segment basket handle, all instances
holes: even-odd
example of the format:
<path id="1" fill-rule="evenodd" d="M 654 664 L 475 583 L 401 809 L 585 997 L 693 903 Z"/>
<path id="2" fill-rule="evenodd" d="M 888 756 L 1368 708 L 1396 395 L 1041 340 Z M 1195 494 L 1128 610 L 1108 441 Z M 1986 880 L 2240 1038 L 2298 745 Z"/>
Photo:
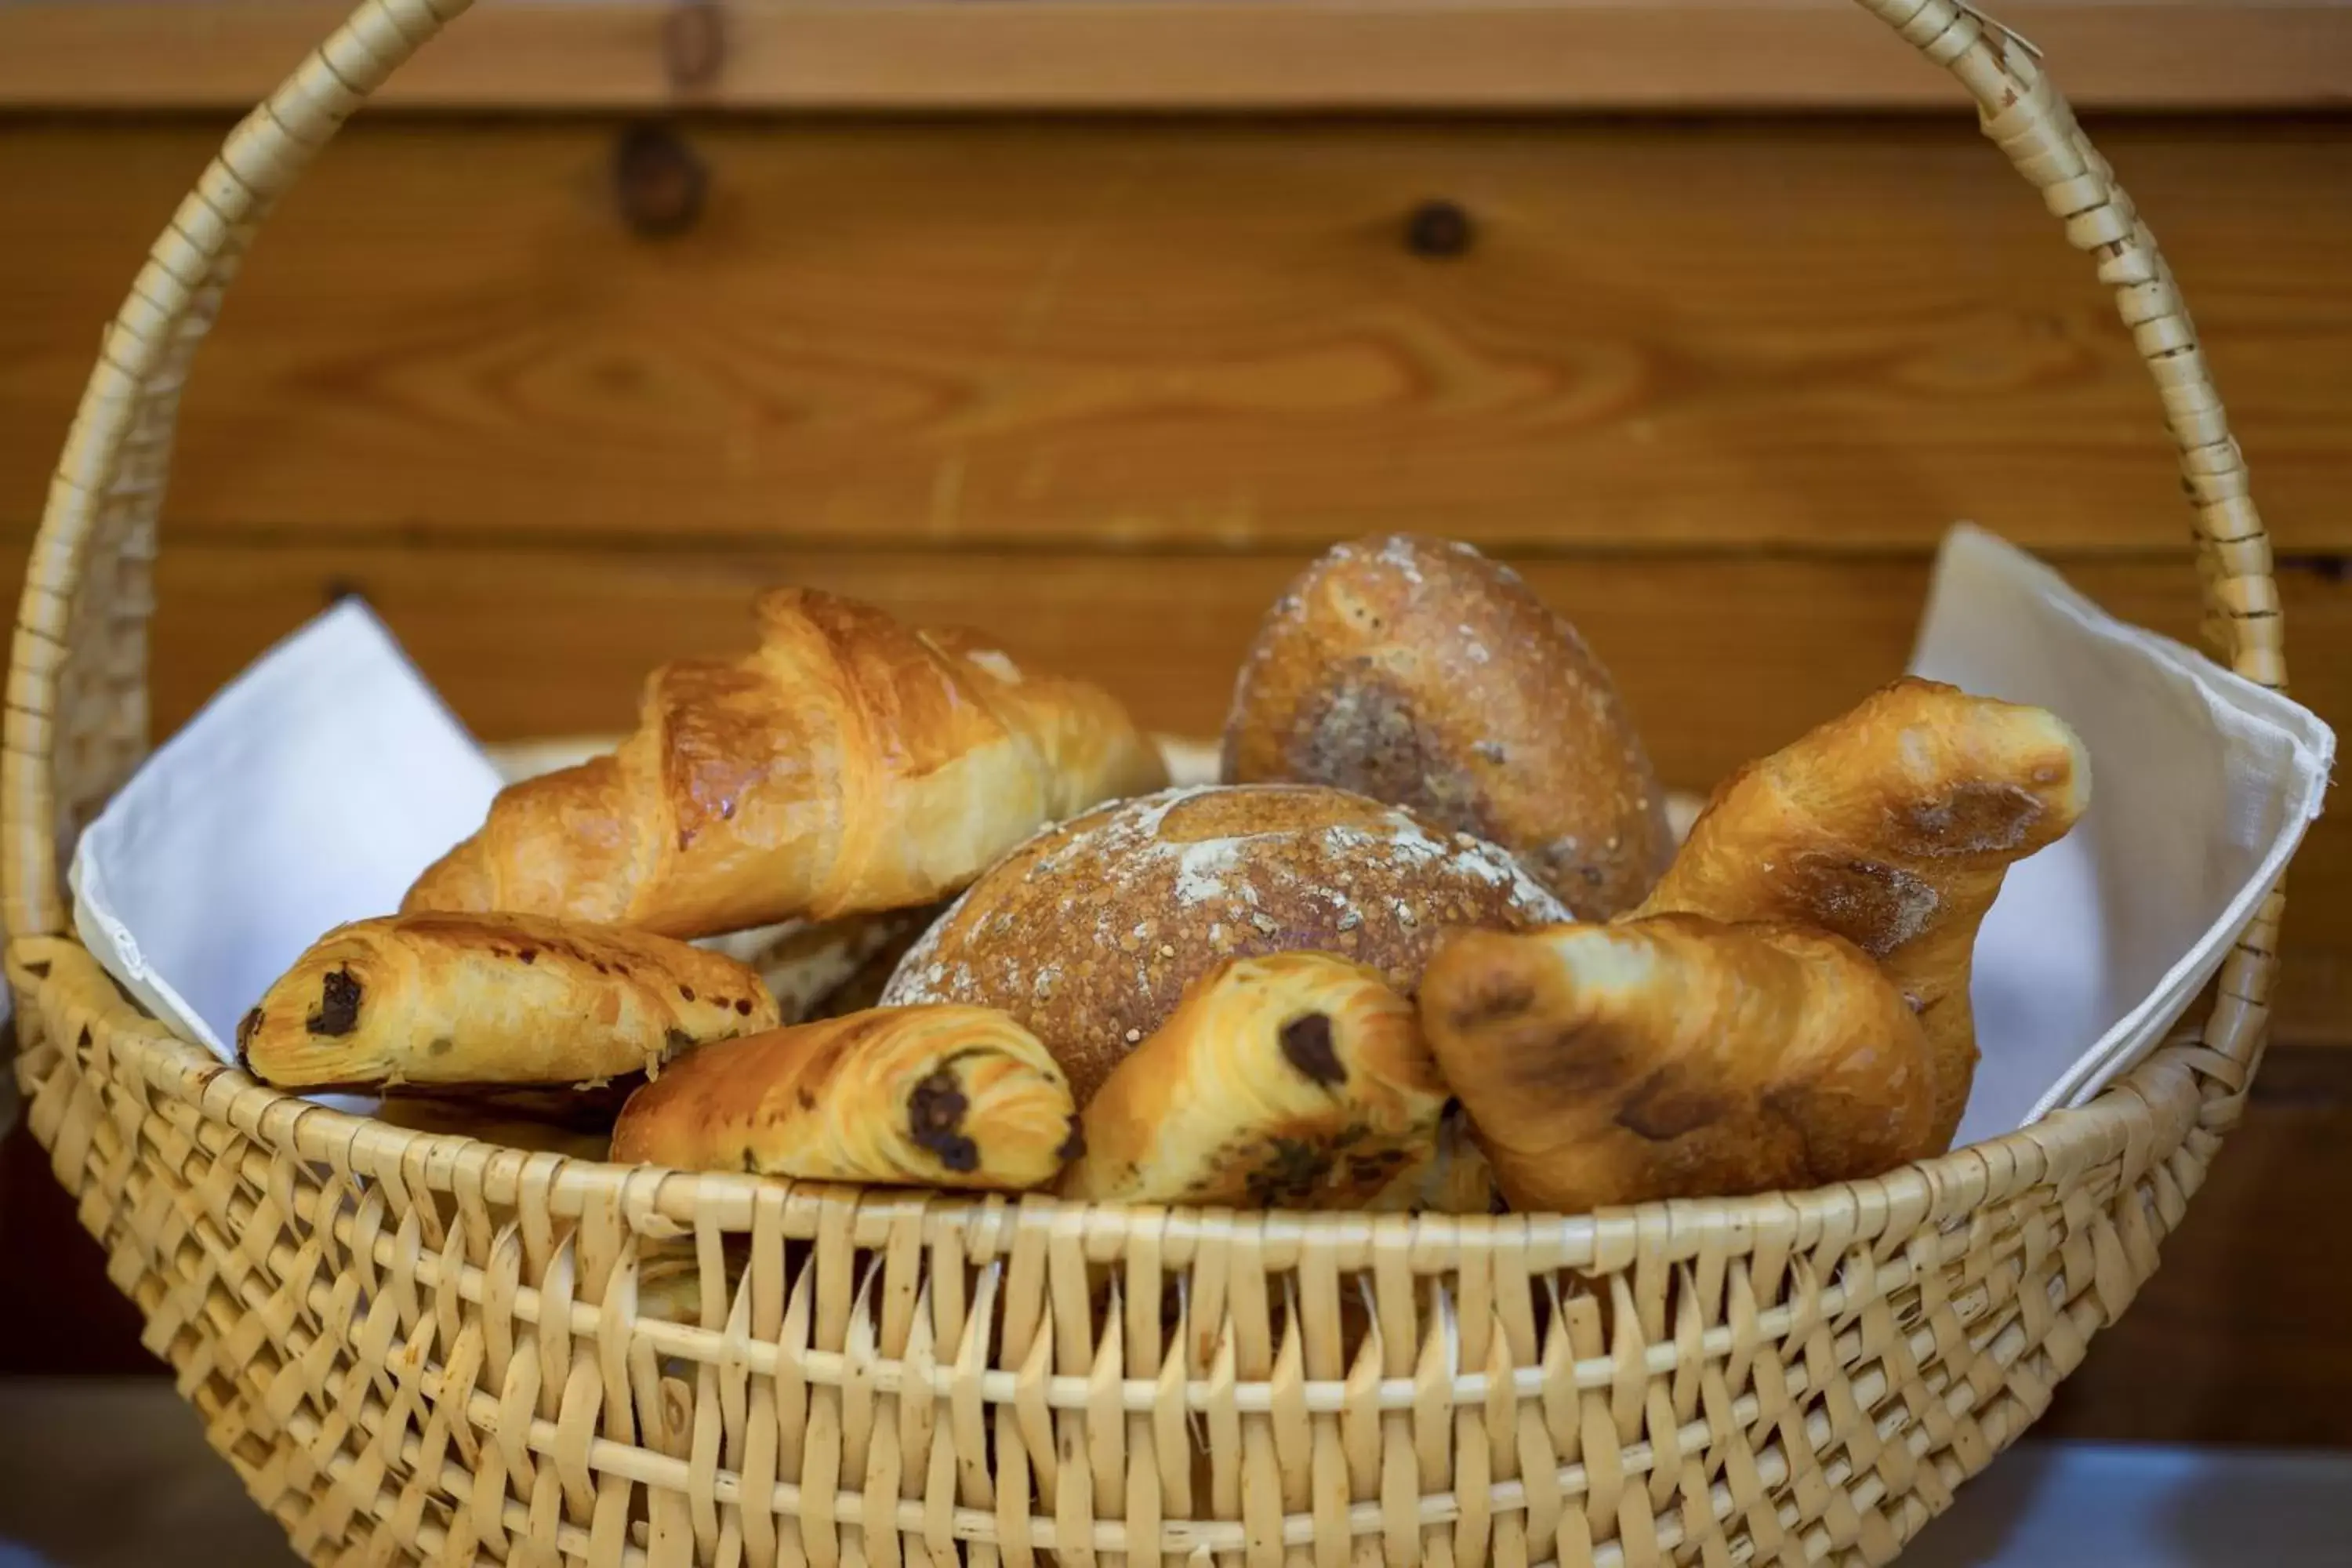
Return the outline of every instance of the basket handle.
<path id="1" fill-rule="evenodd" d="M 155 536 L 179 395 L 192 357 L 258 223 L 364 98 L 473 0 L 368 0 L 233 131 L 152 249 L 103 342 L 50 489 L 19 607 L 0 775 L 7 837 L 0 882 L 0 921 L 17 937 L 64 931 L 68 906 L 58 870 L 76 835 L 142 756 L 146 742 L 145 640 Z M 2157 384 L 2193 509 L 2206 636 L 2237 672 L 2266 686 L 2284 686 L 2281 626 L 2268 542 L 2193 328 L 2156 242 L 2025 42 L 1958 0 L 1858 0 L 1930 60 L 1948 69 L 1979 103 L 1980 126 L 2041 193 L 2072 244 L 2092 255 Z"/>

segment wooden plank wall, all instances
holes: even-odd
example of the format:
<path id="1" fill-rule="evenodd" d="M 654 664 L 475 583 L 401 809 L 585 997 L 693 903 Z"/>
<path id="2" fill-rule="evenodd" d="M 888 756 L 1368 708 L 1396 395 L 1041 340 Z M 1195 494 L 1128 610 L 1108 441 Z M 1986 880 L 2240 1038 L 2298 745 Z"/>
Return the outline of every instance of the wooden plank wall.
<path id="1" fill-rule="evenodd" d="M 1949 77 L 1843 0 L 530 0 L 476 8 L 377 91 L 373 107 L 562 110 L 668 108 L 913 110 L 1948 110 L 1957 100 Z M 2071 102 L 2086 109 L 2200 110 L 2329 107 L 2352 91 L 2352 11 L 2304 0 L 2000 0 L 1998 19 L 2057 64 Z M 0 9 L 0 108 L 246 110 L 350 12 L 341 0 L 15 0 Z"/>
<path id="2" fill-rule="evenodd" d="M 2185 509 L 2147 381 L 2088 265 L 1970 125 L 1955 120 L 962 121 L 690 118 L 636 142 L 703 183 L 673 227 L 658 180 L 616 195 L 617 120 L 362 120 L 287 201 L 255 249 L 188 392 L 157 583 L 154 719 L 167 731 L 250 657 L 343 591 L 366 594 L 469 724 L 490 739 L 624 726 L 640 674 L 661 658 L 733 646 L 758 584 L 802 580 L 870 597 L 910 617 L 965 619 L 1117 688 L 1156 727 L 1213 731 L 1256 616 L 1304 559 L 1336 537 L 1406 528 L 1470 538 L 1520 564 L 1612 664 L 1670 781 L 1695 789 L 1838 710 L 1902 666 L 1939 533 L 1968 518 L 2037 549 L 2116 612 L 2179 637 L 2197 635 Z M 2059 1428 L 2111 1436 L 2352 1442 L 2352 1363 L 2336 1309 L 2352 1279 L 2345 1205 L 2306 1206 L 2352 1174 L 2352 832 L 2330 818 L 2294 874 L 2273 1057 L 2251 1119 L 2153 1284 L 2061 1403 Z M 2352 121 L 2094 122 L 2094 130 L 2168 248 L 2235 417 L 2279 551 L 2295 691 L 2328 716 L 2352 713 Z M 199 118 L 18 120 L 0 135 L 0 527 L 16 567 L 103 320 L 226 122 Z"/>

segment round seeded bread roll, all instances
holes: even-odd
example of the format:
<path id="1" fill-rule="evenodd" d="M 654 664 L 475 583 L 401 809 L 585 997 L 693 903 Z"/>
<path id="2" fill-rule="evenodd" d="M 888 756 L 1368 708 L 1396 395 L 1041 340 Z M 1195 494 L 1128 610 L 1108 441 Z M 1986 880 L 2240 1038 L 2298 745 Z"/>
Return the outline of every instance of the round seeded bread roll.
<path id="1" fill-rule="evenodd" d="M 1236 685 L 1223 741 L 1221 779 L 1228 783 L 1290 781 L 1328 784 L 1411 808 L 1446 828 L 1468 832 L 1509 849 L 1585 920 L 1607 919 L 1637 904 L 1663 872 L 1673 845 L 1662 789 L 1607 672 L 1568 621 L 1547 606 L 1514 572 L 1465 544 L 1400 535 L 1339 543 L 1313 563 L 1265 617 Z"/>
<path id="2" fill-rule="evenodd" d="M 909 950 L 881 994 L 882 1006 L 954 1001 L 1005 1011 L 1037 1036 L 1063 1066 L 1080 1108 L 1129 1050 L 1162 1025 L 1192 982 L 1224 959 L 1301 950 L 1333 952 L 1379 970 L 1391 985 L 1410 995 L 1440 931 L 1449 926 L 1516 929 L 1573 918 L 1504 850 L 1345 791 L 1309 785 L 1181 787 L 1100 807 L 1036 837 L 988 869 Z"/>

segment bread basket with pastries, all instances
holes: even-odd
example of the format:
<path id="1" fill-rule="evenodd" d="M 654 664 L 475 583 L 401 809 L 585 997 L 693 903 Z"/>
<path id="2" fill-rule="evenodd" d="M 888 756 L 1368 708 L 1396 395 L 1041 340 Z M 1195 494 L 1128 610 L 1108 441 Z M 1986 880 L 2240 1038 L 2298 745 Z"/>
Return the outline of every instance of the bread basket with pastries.
<path id="1" fill-rule="evenodd" d="M 1330 542 L 1262 609 L 1215 736 L 1159 734 L 1117 689 L 1022 649 L 1009 626 L 931 625 L 807 584 L 749 584 L 733 647 L 648 668 L 628 731 L 520 751 L 413 866 L 347 832 L 310 869 L 397 882 L 299 938 L 225 1017 L 105 902 L 106 814 L 134 793 L 144 746 L 109 702 L 134 700 L 163 447 L 153 440 L 251 226 L 369 90 L 465 5 L 458 0 L 369 0 L 227 143 L 122 309 L 68 447 L 21 611 L 8 722 L 6 912 L 27 1119 L 223 1456 L 308 1559 L 458 1563 L 1885 1563 L 2027 1426 L 2155 1264 L 2256 1066 L 2293 811 L 2193 964 L 2109 1010 L 2133 1048 L 1989 1109 L 1987 1079 L 2019 1071 L 1982 973 L 2001 901 L 2132 792 L 2082 714 L 1903 668 L 1858 674 L 1848 705 L 1692 795 L 1666 788 L 1606 655 L 1495 553 L 1431 527 Z M 2184 458 L 2226 679 L 2263 696 L 2284 682 L 2260 520 L 2156 247 L 2028 50 L 1958 4 L 1867 5 L 1957 78 L 2137 324 Z"/>

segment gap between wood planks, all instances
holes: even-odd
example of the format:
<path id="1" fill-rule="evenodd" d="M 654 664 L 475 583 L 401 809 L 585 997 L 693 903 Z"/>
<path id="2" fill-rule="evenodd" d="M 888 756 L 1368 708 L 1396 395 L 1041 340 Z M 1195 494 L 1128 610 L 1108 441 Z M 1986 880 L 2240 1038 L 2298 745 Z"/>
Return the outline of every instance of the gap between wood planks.
<path id="1" fill-rule="evenodd" d="M 1622 540 L 1492 537 L 1490 529 L 1450 533 L 1440 519 L 1424 525 L 1337 530 L 1323 537 L 1155 537 L 1140 540 L 1074 533 L 905 535 L 770 534 L 676 529 L 567 531 L 487 523 L 440 523 L 322 529 L 271 525 L 236 527 L 209 524 L 175 535 L 166 507 L 162 547 L 172 552 L 305 550 L 484 555 L 509 552 L 582 559 L 656 555 L 721 560 L 768 557 L 1096 561 L 1307 560 L 1340 540 L 1394 532 L 1464 538 L 1496 559 L 1562 563 L 1736 564 L 1740 562 L 1906 566 L 1932 563 L 1935 544 L 1822 539 Z M 2073 565 L 2188 567 L 2197 544 L 2183 510 L 2177 542 L 2168 546 L 2087 542 L 2022 546 L 2060 572 Z M 2331 584 L 2352 579 L 2352 552 L 2304 551 L 2274 552 L 2273 573 L 2305 574 Z M 36 539 L 39 520 L 0 519 L 0 550 L 22 553 Z"/>
<path id="2" fill-rule="evenodd" d="M 697 28 L 675 4 L 609 0 L 601 5 L 487 5 L 456 24 L 375 95 L 380 103 L 423 110 L 714 106 L 799 110 L 1366 110 L 1951 109 L 1962 101 L 1956 85 L 1854 7 L 1816 0 L 1359 0 L 1357 4 L 1132 0 L 1118 4 L 819 0 L 695 7 L 715 21 Z M 2250 0 L 2007 0 L 1990 8 L 1998 24 L 2030 42 L 2078 104 L 2205 111 L 2326 105 L 2352 90 L 2352 19 L 2338 7 Z M 0 7 L 0 105 L 127 111 L 161 106 L 245 109 L 349 13 L 342 3 L 88 4 L 85 0 L 25 0 Z"/>

